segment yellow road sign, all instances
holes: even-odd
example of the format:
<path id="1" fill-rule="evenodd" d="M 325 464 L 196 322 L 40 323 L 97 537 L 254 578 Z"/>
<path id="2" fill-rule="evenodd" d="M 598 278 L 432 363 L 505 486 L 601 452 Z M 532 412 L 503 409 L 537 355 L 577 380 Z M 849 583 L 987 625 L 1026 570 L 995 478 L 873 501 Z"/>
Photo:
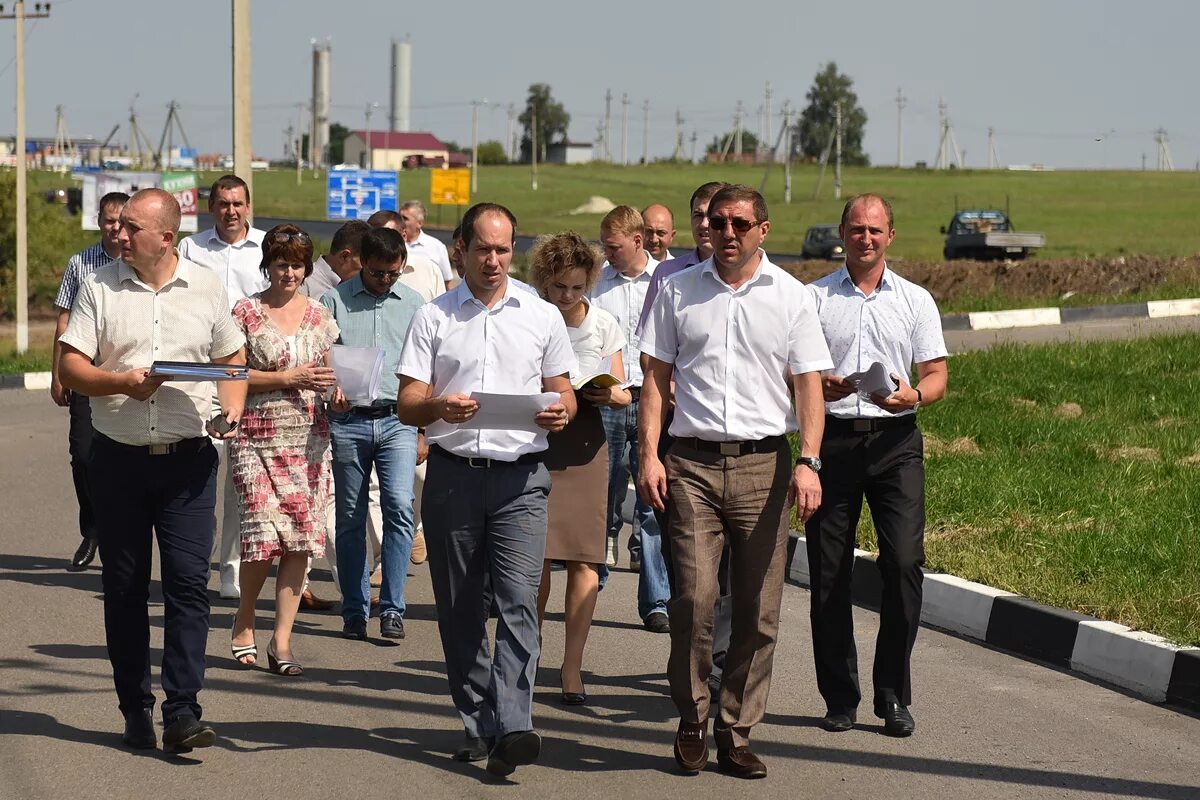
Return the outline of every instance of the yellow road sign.
<path id="1" fill-rule="evenodd" d="M 430 190 L 430 205 L 460 205 L 464 206 L 470 204 L 470 170 L 465 168 L 454 169 L 435 169 L 431 171 Z"/>

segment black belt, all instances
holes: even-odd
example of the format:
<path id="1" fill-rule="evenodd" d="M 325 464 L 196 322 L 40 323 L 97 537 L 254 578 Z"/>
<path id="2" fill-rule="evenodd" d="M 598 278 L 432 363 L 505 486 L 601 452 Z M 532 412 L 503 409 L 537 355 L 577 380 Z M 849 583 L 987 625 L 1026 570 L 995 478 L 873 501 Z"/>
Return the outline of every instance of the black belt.
<path id="1" fill-rule="evenodd" d="M 641 392 L 641 386 L 628 386 L 627 389 L 631 395 L 633 401 L 636 402 L 639 400 Z"/>
<path id="2" fill-rule="evenodd" d="M 825 419 L 825 431 L 841 434 L 856 434 L 860 435 L 888 430 L 914 426 L 916 421 L 915 413 L 892 417 L 842 418 L 827 415 Z"/>
<path id="3" fill-rule="evenodd" d="M 194 454 L 200 451 L 210 440 L 206 437 L 200 437 L 183 439 L 172 443 L 144 445 L 133 445 L 122 443 L 96 432 L 95 437 L 105 446 L 132 454 L 156 456 L 175 454 Z"/>
<path id="4" fill-rule="evenodd" d="M 430 446 L 430 452 L 464 464 L 472 468 L 483 469 L 508 466 L 537 464 L 543 460 L 543 452 L 527 453 L 511 461 L 479 457 L 466 457 L 453 453 L 435 444 Z"/>
<path id="5" fill-rule="evenodd" d="M 396 406 L 394 404 L 383 406 L 358 406 L 352 407 L 351 412 L 373 419 L 384 418 L 395 414 Z"/>
<path id="6" fill-rule="evenodd" d="M 724 456 L 740 456 L 752 453 L 760 453 L 773 452 L 781 446 L 786 446 L 786 438 L 781 435 L 776 435 L 757 440 L 733 441 L 710 441 L 692 437 L 677 437 L 674 443 L 702 452 L 718 453 Z"/>

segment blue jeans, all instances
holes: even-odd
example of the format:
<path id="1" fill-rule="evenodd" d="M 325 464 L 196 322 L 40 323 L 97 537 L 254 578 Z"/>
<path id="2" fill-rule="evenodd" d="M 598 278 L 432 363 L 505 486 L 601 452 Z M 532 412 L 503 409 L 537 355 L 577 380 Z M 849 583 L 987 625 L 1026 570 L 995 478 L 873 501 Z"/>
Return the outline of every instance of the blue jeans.
<path id="1" fill-rule="evenodd" d="M 343 599 L 342 615 L 345 622 L 355 617 L 366 619 L 370 616 L 370 573 L 367 554 L 368 483 L 373 464 L 378 474 L 383 522 L 381 561 L 382 575 L 379 615 L 405 612 L 404 593 L 414 534 L 413 487 L 417 447 L 417 433 L 414 427 L 404 425 L 393 415 L 375 418 L 355 410 L 344 413 L 330 412 L 336 519 L 335 525 L 338 578 Z"/>
<path id="2" fill-rule="evenodd" d="M 609 538 L 618 536 L 622 526 L 621 507 L 627 492 L 629 475 L 636 484 L 638 476 L 638 452 L 637 429 L 638 403 L 635 399 L 627 408 L 601 408 L 610 461 L 607 515 Z M 638 590 L 638 614 L 644 620 L 653 613 L 666 613 L 666 602 L 671 598 L 667 570 L 661 547 L 661 531 L 651 508 L 638 498 L 635 503 L 633 524 L 634 536 L 641 545 L 641 560 Z M 602 583 L 607 577 L 608 569 L 601 563 L 599 570 Z"/>

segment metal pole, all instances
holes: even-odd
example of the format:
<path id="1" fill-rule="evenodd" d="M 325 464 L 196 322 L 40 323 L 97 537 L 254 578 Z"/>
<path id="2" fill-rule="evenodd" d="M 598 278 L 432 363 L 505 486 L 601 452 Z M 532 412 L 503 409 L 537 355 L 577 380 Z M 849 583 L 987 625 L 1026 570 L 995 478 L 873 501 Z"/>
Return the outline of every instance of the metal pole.
<path id="1" fill-rule="evenodd" d="M 628 126 L 629 98 L 627 93 L 623 93 L 622 100 L 622 134 L 621 157 L 621 165 L 628 165 Z"/>
<path id="2" fill-rule="evenodd" d="M 297 120 L 295 146 L 294 152 L 296 163 L 296 185 L 300 187 L 302 180 L 302 169 L 303 117 L 304 103 L 297 103 Z"/>
<path id="3" fill-rule="evenodd" d="M 373 149 L 371 143 L 371 126 L 372 104 L 368 103 L 365 109 L 365 132 L 366 162 L 366 166 L 368 170 L 373 169 Z"/>
<path id="4" fill-rule="evenodd" d="M 471 192 L 473 197 L 477 193 L 478 189 L 478 181 L 477 183 L 479 161 L 478 156 L 478 119 L 479 101 L 472 101 L 472 154 L 471 177 Z"/>
<path id="5" fill-rule="evenodd" d="M 232 47 L 233 147 L 234 173 L 246 182 L 252 198 L 252 165 L 251 49 L 250 45 L 251 29 L 250 0 L 232 0 Z"/>
<path id="6" fill-rule="evenodd" d="M 16 277 L 16 349 L 19 354 L 28 350 L 28 274 L 27 251 L 27 207 L 25 85 L 24 23 L 25 17 L 23 0 L 17 0 L 14 11 L 16 30 L 15 58 L 16 62 Z"/>
<path id="7" fill-rule="evenodd" d="M 648 143 L 649 121 L 649 110 L 650 104 L 648 98 L 643 105 L 643 147 L 642 162 L 644 166 L 648 164 Z"/>
<path id="8" fill-rule="evenodd" d="M 537 150 L 538 146 L 537 125 L 536 102 L 531 105 L 531 187 L 533 191 L 537 191 L 538 187 L 537 166 Z"/>
<path id="9" fill-rule="evenodd" d="M 792 145 L 792 133 L 790 101 L 785 101 L 783 109 L 785 129 L 784 162 L 784 200 L 785 204 L 790 204 L 792 196 L 791 165 Z"/>
<path id="10" fill-rule="evenodd" d="M 836 200 L 841 198 L 842 183 L 841 176 L 842 150 L 842 120 L 841 105 L 839 101 L 835 105 L 835 167 L 834 196 Z"/>
<path id="11" fill-rule="evenodd" d="M 904 97 L 900 88 L 898 88 L 896 97 L 897 109 L 897 168 L 903 167 L 903 138 L 902 113 L 906 103 L 906 98 Z"/>

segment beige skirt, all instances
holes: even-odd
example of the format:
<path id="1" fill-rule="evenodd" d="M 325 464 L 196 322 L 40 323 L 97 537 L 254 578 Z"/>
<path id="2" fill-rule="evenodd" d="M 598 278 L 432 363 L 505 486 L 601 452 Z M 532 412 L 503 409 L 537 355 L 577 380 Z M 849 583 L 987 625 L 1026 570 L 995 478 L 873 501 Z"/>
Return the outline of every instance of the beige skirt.
<path id="1" fill-rule="evenodd" d="M 598 407 L 581 399 L 577 415 L 562 432 L 548 435 L 549 446 L 544 461 L 551 475 L 552 487 L 548 504 L 548 529 L 544 559 L 571 561 L 598 564 L 605 560 L 606 528 L 609 458 L 602 419 Z"/>

